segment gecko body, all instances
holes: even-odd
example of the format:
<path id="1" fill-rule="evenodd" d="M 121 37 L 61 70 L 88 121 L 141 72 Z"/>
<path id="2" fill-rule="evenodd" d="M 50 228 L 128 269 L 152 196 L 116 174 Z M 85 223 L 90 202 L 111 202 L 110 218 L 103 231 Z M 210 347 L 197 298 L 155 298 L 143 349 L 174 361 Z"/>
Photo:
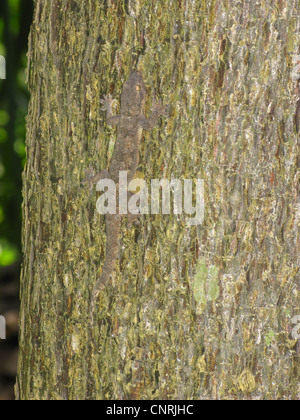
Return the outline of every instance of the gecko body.
<path id="1" fill-rule="evenodd" d="M 92 177 L 92 183 L 96 182 L 106 177 L 114 181 L 117 187 L 117 198 L 118 194 L 119 171 L 127 171 L 128 183 L 133 179 L 136 172 L 139 160 L 139 152 L 142 135 L 143 130 L 151 131 L 157 123 L 160 116 L 165 114 L 164 107 L 160 104 L 156 104 L 148 120 L 144 115 L 144 111 L 146 96 L 146 88 L 141 73 L 137 71 L 132 71 L 124 86 L 121 97 L 121 107 L 119 115 L 113 115 L 112 108 L 113 99 L 111 95 L 105 96 L 101 102 L 103 106 L 102 110 L 106 110 L 106 117 L 107 125 L 117 126 L 117 138 L 114 150 L 108 170 Z M 115 215 L 108 214 L 105 216 L 106 226 L 106 256 L 102 272 L 99 280 L 96 284 L 93 292 L 92 305 L 92 311 L 94 308 L 96 300 L 100 292 L 108 282 L 115 267 L 118 255 L 119 245 L 119 237 L 121 225 L 121 217 L 118 213 Z"/>

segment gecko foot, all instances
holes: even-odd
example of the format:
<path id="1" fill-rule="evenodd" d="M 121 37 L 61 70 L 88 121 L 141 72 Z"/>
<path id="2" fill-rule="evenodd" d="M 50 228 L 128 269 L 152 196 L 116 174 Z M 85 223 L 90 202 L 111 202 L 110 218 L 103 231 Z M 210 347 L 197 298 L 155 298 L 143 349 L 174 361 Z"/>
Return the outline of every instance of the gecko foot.
<path id="1" fill-rule="evenodd" d="M 112 109 L 113 104 L 114 100 L 111 94 L 107 94 L 109 95 L 105 95 L 103 99 L 100 100 L 100 103 L 103 105 L 101 109 L 103 111 L 111 111 Z"/>
<path id="2" fill-rule="evenodd" d="M 129 230 L 131 228 L 133 224 L 138 225 L 142 224 L 141 223 L 141 214 L 136 215 L 132 214 L 128 214 L 127 221 L 127 226 Z"/>
<path id="3" fill-rule="evenodd" d="M 168 113 L 168 112 L 167 108 L 163 105 L 161 101 L 155 101 L 154 104 L 154 108 L 153 108 L 155 112 L 159 115 L 166 117 Z"/>
<path id="4" fill-rule="evenodd" d="M 85 177 L 82 183 L 84 184 L 82 185 L 89 185 L 89 189 L 92 190 L 95 184 L 102 179 L 108 178 L 108 171 L 106 170 L 102 170 L 100 173 L 96 174 L 94 170 L 91 168 L 85 171 Z"/>

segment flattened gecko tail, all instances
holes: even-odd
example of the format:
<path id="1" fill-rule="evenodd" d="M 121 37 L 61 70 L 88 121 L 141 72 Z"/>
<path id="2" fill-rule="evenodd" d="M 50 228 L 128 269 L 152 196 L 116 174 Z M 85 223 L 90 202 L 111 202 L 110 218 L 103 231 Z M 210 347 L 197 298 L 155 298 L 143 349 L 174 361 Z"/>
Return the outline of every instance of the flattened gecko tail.
<path id="1" fill-rule="evenodd" d="M 96 308 L 96 304 L 100 293 L 104 290 L 107 285 L 112 274 L 116 263 L 118 252 L 118 246 L 120 226 L 120 218 L 114 215 L 106 215 L 106 226 L 107 238 L 108 238 L 106 246 L 106 256 L 102 272 L 99 280 L 96 284 L 94 288 L 92 296 L 91 309 L 92 315 Z"/>
<path id="2" fill-rule="evenodd" d="M 93 290 L 91 304 L 91 315 L 93 316 L 98 298 L 100 293 L 104 290 L 106 285 L 108 281 L 106 275 L 105 277 L 103 272 L 100 278 L 96 284 Z"/>
<path id="3" fill-rule="evenodd" d="M 92 297 L 94 302 L 96 301 L 100 293 L 104 290 L 107 283 L 107 280 L 102 278 L 102 276 L 101 276 L 99 281 L 96 284 L 93 291 L 93 295 Z"/>

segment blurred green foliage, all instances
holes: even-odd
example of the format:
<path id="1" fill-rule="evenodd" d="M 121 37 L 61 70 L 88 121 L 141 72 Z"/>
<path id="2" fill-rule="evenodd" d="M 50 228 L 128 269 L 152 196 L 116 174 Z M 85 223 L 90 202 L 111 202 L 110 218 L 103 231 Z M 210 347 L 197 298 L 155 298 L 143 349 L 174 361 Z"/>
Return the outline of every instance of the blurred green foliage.
<path id="1" fill-rule="evenodd" d="M 33 9 L 33 0 L 1 0 L 0 5 L 0 54 L 6 58 L 6 80 L 0 80 L 0 266 L 13 264 L 19 257 L 21 248 L 21 213 L 22 191 L 21 176 L 26 157 L 25 152 L 25 117 L 27 112 L 28 94 L 25 79 L 26 81 L 27 49 L 28 35 L 32 19 Z"/>

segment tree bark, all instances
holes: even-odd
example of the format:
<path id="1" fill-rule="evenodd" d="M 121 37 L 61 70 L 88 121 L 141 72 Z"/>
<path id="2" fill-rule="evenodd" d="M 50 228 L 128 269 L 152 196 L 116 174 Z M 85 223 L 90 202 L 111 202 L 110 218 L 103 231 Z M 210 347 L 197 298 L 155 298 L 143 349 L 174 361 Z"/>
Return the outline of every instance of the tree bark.
<path id="1" fill-rule="evenodd" d="M 139 399 L 297 399 L 299 395 L 299 343 L 291 336 L 293 316 L 299 315 L 300 202 L 299 197 L 299 82 L 291 77 L 293 56 L 299 53 L 299 0 L 230 1 L 200 0 L 139 0 L 135 1 L 37 0 L 29 42 L 28 82 L 31 96 L 27 124 L 27 163 L 23 178 L 23 240 L 24 260 L 21 281 L 20 352 L 16 394 L 21 400 Z M 118 264 L 109 286 L 99 299 L 96 328 L 89 328 L 89 304 L 93 286 L 100 277 L 105 255 L 105 219 L 96 212 L 98 193 L 83 186 L 84 171 L 90 167 L 100 170 L 107 168 L 117 131 L 106 124 L 99 100 L 109 92 L 119 100 L 123 84 L 134 66 L 141 71 L 148 87 L 147 116 L 155 99 L 162 99 L 169 107 L 169 117 L 154 131 L 143 135 L 139 171 L 146 180 L 166 178 L 192 179 L 201 178 L 205 181 L 205 221 L 200 227 L 187 227 L 185 216 L 146 216 L 139 226 L 130 228 L 123 221 Z"/>

